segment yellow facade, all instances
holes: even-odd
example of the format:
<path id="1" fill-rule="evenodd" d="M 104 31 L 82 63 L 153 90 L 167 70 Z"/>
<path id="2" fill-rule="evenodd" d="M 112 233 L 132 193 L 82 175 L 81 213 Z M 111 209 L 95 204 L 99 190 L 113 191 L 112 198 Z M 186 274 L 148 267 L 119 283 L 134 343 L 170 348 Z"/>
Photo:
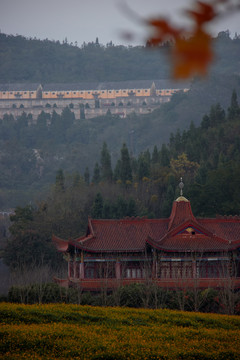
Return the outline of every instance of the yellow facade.
<path id="1" fill-rule="evenodd" d="M 132 95 L 139 97 L 148 97 L 152 94 L 150 89 L 120 89 L 116 90 L 112 89 L 113 90 L 81 90 L 47 91 L 41 91 L 41 99 L 60 99 L 62 98 L 67 99 L 92 100 L 96 98 L 101 99 L 115 99 L 119 97 L 128 97 Z M 34 91 L 0 91 L 0 99 L 5 100 L 34 99 L 39 98 L 38 90 Z M 163 89 L 159 90 L 156 90 L 156 96 L 171 96 L 175 93 L 179 91 L 179 89 Z M 189 90 L 187 89 L 183 89 L 184 92 Z"/>
<path id="2" fill-rule="evenodd" d="M 0 99 L 6 100 L 10 100 L 27 99 L 36 99 L 36 97 L 37 91 L 0 91 Z"/>

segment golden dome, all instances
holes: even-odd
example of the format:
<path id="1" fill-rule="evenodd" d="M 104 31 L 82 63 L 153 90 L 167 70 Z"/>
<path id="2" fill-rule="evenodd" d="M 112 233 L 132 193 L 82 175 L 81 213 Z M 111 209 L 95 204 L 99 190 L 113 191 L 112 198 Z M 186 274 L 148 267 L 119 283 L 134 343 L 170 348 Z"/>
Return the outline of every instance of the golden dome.
<path id="1" fill-rule="evenodd" d="M 178 202 L 185 201 L 183 202 L 188 202 L 190 201 L 183 196 L 181 196 L 177 198 L 176 201 Z"/>

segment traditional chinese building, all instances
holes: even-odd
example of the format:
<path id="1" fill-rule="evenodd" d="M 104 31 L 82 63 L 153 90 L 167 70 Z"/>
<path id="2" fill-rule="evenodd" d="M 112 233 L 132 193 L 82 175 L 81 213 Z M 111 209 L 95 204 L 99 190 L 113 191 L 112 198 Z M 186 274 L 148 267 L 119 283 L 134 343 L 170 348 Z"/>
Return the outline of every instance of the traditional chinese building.
<path id="1" fill-rule="evenodd" d="M 104 287 L 110 290 L 118 286 L 138 282 L 142 283 L 151 281 L 161 287 L 174 289 L 195 287 L 202 288 L 219 288 L 227 285 L 236 288 L 240 288 L 240 217 L 195 218 L 192 212 L 190 201 L 181 196 L 174 201 L 170 217 L 163 219 L 129 218 L 118 220 L 98 220 L 89 218 L 86 235 L 73 240 L 64 240 L 53 235 L 53 241 L 57 249 L 64 254 L 68 264 L 68 279 L 56 279 L 56 281 L 64 286 L 79 286 L 84 290 L 97 291 Z"/>

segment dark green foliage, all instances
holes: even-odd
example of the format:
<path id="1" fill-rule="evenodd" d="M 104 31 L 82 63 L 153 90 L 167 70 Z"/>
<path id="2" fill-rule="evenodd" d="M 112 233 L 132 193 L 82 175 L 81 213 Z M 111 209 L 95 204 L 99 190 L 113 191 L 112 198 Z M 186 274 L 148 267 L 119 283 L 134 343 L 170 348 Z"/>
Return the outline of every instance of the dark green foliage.
<path id="1" fill-rule="evenodd" d="M 118 162 L 119 172 L 119 179 L 125 186 L 127 183 L 132 181 L 132 171 L 130 158 L 129 154 L 128 149 L 125 143 L 124 143 L 122 148 L 121 151 L 121 159 L 119 163 Z"/>
<path id="2" fill-rule="evenodd" d="M 95 198 L 92 208 L 91 215 L 92 217 L 97 219 L 102 218 L 103 208 L 103 199 L 101 194 L 99 193 L 98 193 Z"/>
<path id="3" fill-rule="evenodd" d="M 112 180 L 113 172 L 112 173 L 111 158 L 110 153 L 109 153 L 106 142 L 104 142 L 103 145 L 101 153 L 100 166 L 101 164 L 101 179 L 104 181 L 108 181 L 108 182 Z"/>
<path id="4" fill-rule="evenodd" d="M 131 48 L 119 45 L 104 46 L 99 43 L 93 42 L 85 43 L 80 47 L 71 45 L 66 42 L 62 44 L 47 40 L 27 39 L 22 36 L 16 36 L 0 34 L 1 61 L 0 82 L 26 82 L 53 83 L 66 82 L 71 83 L 82 81 L 104 81 L 140 79 L 165 78 L 168 74 L 168 66 L 164 60 L 164 54 L 161 54 L 157 51 L 149 51 L 143 46 L 137 46 Z"/>
<path id="5" fill-rule="evenodd" d="M 19 235 L 12 237 L 14 238 L 9 239 L 3 253 L 4 262 L 12 269 L 22 268 L 24 266 L 30 266 L 34 263 L 37 267 L 42 264 L 50 264 L 54 267 L 56 263 L 60 258 L 56 251 L 50 239 L 46 239 L 43 235 L 34 232 L 27 231 L 22 234 L 20 232 Z"/>
<path id="6" fill-rule="evenodd" d="M 240 113 L 240 108 L 238 103 L 236 90 L 233 90 L 230 107 L 228 109 L 228 118 L 231 120 L 235 118 L 239 117 Z"/>
<path id="7" fill-rule="evenodd" d="M 58 191 L 60 192 L 64 191 L 65 187 L 65 180 L 64 176 L 63 171 L 62 169 L 59 169 L 56 175 L 55 185 L 57 193 Z"/>
<path id="8" fill-rule="evenodd" d="M 12 235 L 16 235 L 24 231 L 29 228 L 29 221 L 30 223 L 33 219 L 33 213 L 34 209 L 29 205 L 27 205 L 27 206 L 23 208 L 21 207 L 16 207 L 15 211 L 13 215 L 10 215 L 10 221 L 14 224 L 12 225 L 11 225 L 9 229 Z"/>
<path id="9" fill-rule="evenodd" d="M 96 184 L 98 184 L 99 183 L 101 179 L 100 172 L 100 168 L 98 162 L 95 164 L 93 176 L 92 178 L 92 182 Z"/>
<path id="10" fill-rule="evenodd" d="M 89 169 L 87 166 L 84 173 L 84 179 L 87 185 L 88 184 L 89 186 L 90 180 L 90 176 Z"/>
<path id="11" fill-rule="evenodd" d="M 119 287 L 112 292 L 108 293 L 104 298 L 102 293 L 94 293 L 84 292 L 79 288 L 63 288 L 54 283 L 36 283 L 20 287 L 16 286 L 11 287 L 6 300 L 10 302 L 31 304 L 38 303 L 67 303 L 97 306 L 117 306 L 134 308 L 171 309 L 189 311 L 195 311 L 207 313 L 211 312 L 214 313 L 224 312 L 221 291 L 209 288 L 210 289 L 191 291 L 193 290 L 175 290 L 161 289 L 153 282 L 149 282 L 140 284 L 136 283 L 129 285 Z M 175 317 L 175 321 L 177 325 L 185 327 L 191 326 L 198 327 L 203 325 L 197 317 L 193 322 L 187 321 L 181 321 L 179 317 Z M 234 293 L 235 313 L 238 314 L 239 295 Z M 32 322 L 37 323 L 47 321 L 46 319 L 39 319 L 34 312 L 32 315 Z M 139 325 L 140 318 L 135 318 L 131 324 Z M 216 325 L 216 318 L 214 322 L 210 321 L 207 325 L 211 328 Z M 12 322 L 18 321 L 20 314 L 16 314 L 12 319 Z M 149 322 L 147 318 L 143 325 L 149 326 Z M 74 318 L 69 318 L 64 321 L 74 321 Z M 92 319 L 90 321 L 102 321 L 102 319 Z M 53 321 L 59 321 L 56 319 L 50 319 Z M 225 323 L 226 328 L 230 326 Z M 2 314 L 4 319 L 5 314 Z M 163 319 L 166 323 L 166 318 Z M 78 319 L 82 321 L 85 319 Z"/>
<path id="12" fill-rule="evenodd" d="M 125 199 L 121 196 L 117 196 L 116 200 L 112 199 L 108 199 L 104 200 L 101 194 L 97 193 L 92 207 L 91 214 L 92 217 L 98 219 L 102 218 L 103 219 L 120 219 L 126 217 L 130 217 L 135 216 L 139 213 L 138 212 L 137 206 L 135 201 L 133 198 Z"/>

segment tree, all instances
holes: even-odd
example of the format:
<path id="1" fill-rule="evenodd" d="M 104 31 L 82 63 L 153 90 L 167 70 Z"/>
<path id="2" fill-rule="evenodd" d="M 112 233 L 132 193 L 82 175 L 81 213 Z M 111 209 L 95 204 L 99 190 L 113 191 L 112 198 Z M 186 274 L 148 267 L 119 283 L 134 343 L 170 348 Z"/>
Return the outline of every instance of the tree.
<path id="1" fill-rule="evenodd" d="M 93 183 L 97 184 L 99 183 L 101 179 L 100 174 L 100 168 L 98 162 L 96 162 L 94 169 L 94 171 L 92 181 Z"/>
<path id="2" fill-rule="evenodd" d="M 199 165 L 198 163 L 189 161 L 186 154 L 184 153 L 180 154 L 177 159 L 171 159 L 170 164 L 173 171 L 179 179 L 181 176 L 186 178 L 193 179 L 194 178 L 197 171 L 199 167 Z"/>
<path id="3" fill-rule="evenodd" d="M 104 141 L 103 146 L 101 152 L 101 157 L 100 161 L 101 169 L 101 178 L 103 181 L 107 181 L 110 182 L 112 179 L 113 174 L 112 172 L 111 161 L 111 157 L 107 147 L 106 141 L 105 143 Z"/>
<path id="4" fill-rule="evenodd" d="M 145 177 L 149 177 L 150 175 L 150 163 L 143 154 L 141 154 L 138 159 L 138 180 L 142 180 Z"/>
<path id="5" fill-rule="evenodd" d="M 23 232 L 28 228 L 29 224 L 33 219 L 33 207 L 30 205 L 28 205 L 24 207 L 16 207 L 15 211 L 13 215 L 10 215 L 10 220 L 13 224 L 11 225 L 9 229 L 12 235 L 16 236 L 18 234 Z"/>
<path id="6" fill-rule="evenodd" d="M 159 161 L 161 166 L 169 166 L 170 162 L 170 156 L 169 151 L 166 146 L 167 145 L 163 144 L 160 151 L 159 157 Z"/>
<path id="7" fill-rule="evenodd" d="M 229 120 L 233 120 L 234 119 L 240 115 L 240 108 L 238 103 L 236 90 L 234 89 L 232 93 L 231 99 L 231 103 L 229 108 L 228 109 L 228 118 Z"/>
<path id="8" fill-rule="evenodd" d="M 84 176 L 84 180 L 87 185 L 89 185 L 90 181 L 90 176 L 89 169 L 87 166 L 85 169 Z"/>
<path id="9" fill-rule="evenodd" d="M 91 216 L 96 219 L 101 219 L 103 214 L 103 198 L 101 194 L 102 193 L 97 193 L 97 194 L 94 201 L 91 212 Z"/>
<path id="10" fill-rule="evenodd" d="M 55 188 L 57 192 L 64 192 L 65 188 L 65 179 L 64 174 L 62 169 L 60 169 L 57 171 L 55 183 Z"/>
<path id="11" fill-rule="evenodd" d="M 132 181 L 132 173 L 131 162 L 128 150 L 126 144 L 124 143 L 121 150 L 120 170 L 119 177 L 123 184 L 126 184 L 127 181 Z"/>
<path id="12" fill-rule="evenodd" d="M 155 164 L 159 162 L 159 154 L 157 146 L 155 144 L 152 155 L 152 159 L 151 159 L 153 164 Z"/>

